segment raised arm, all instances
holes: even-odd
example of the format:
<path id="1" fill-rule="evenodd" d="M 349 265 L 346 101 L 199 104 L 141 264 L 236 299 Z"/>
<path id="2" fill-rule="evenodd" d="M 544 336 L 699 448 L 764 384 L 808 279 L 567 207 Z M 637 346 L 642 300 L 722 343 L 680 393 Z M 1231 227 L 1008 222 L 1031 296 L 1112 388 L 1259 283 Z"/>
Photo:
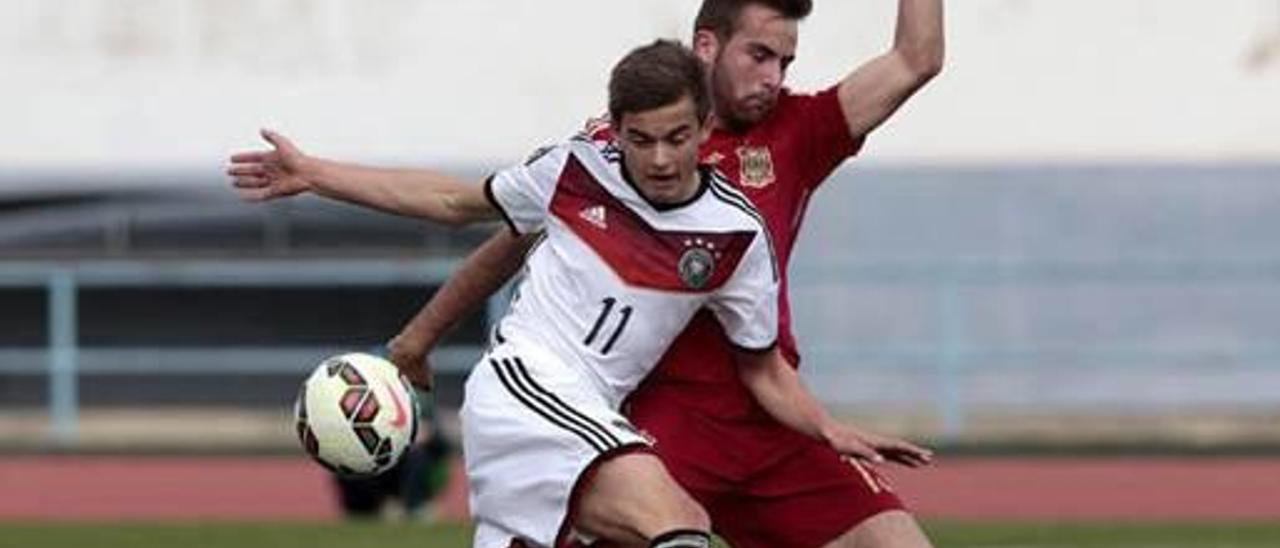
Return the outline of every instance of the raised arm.
<path id="1" fill-rule="evenodd" d="M 882 436 L 841 423 L 833 419 L 804 385 L 797 371 L 787 363 L 776 348 L 766 353 L 738 352 L 736 356 L 741 379 L 764 409 L 780 422 L 795 430 L 827 443 L 839 453 L 849 458 L 856 458 L 878 463 L 887 459 L 911 467 L 927 465 L 932 461 L 932 452 L 898 439 Z"/>
<path id="2" fill-rule="evenodd" d="M 425 389 L 432 388 L 432 369 L 426 356 L 448 330 L 508 281 L 520 268 L 528 251 L 539 236 L 518 236 L 504 228 L 484 243 L 465 259 L 461 265 L 446 282 L 388 344 L 389 358 L 412 383 Z"/>
<path id="3" fill-rule="evenodd" d="M 942 0 L 899 0 L 897 23 L 892 49 L 860 66 L 839 84 L 839 97 L 850 133 L 855 138 L 868 134 L 882 124 L 912 95 L 942 70 L 945 48 Z"/>
<path id="4" fill-rule="evenodd" d="M 408 216 L 453 225 L 497 219 L 500 214 L 485 197 L 482 185 L 465 183 L 443 174 L 429 170 L 380 168 L 339 162 L 307 155 L 284 136 L 269 130 L 262 130 L 262 136 L 273 149 L 239 153 L 232 156 L 227 172 L 242 198 L 247 201 L 267 201 L 309 192 L 399 215 Z"/>

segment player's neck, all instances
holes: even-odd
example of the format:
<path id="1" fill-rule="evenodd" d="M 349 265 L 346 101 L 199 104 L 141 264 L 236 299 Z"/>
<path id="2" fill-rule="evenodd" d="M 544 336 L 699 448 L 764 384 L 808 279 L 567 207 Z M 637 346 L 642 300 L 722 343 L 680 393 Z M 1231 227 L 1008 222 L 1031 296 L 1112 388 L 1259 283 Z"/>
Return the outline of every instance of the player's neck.
<path id="1" fill-rule="evenodd" d="M 712 127 L 713 132 L 721 132 L 738 135 L 748 133 L 754 126 L 754 124 L 746 123 L 733 123 L 730 119 L 719 114 L 713 111 L 708 122 Z"/>

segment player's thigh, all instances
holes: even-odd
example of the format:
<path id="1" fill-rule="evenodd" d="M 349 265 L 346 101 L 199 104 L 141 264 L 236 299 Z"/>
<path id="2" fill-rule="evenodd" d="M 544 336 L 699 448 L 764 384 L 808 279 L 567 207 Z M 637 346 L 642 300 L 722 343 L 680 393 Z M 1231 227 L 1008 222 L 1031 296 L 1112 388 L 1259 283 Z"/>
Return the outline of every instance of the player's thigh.
<path id="1" fill-rule="evenodd" d="M 470 483 L 470 505 L 476 524 L 476 546 L 505 548 L 516 538 L 531 546 L 550 546 L 574 535 L 571 518 L 583 484 L 580 480 L 599 465 L 630 451 L 647 450 L 648 444 L 590 385 L 569 368 L 556 366 L 538 348 L 507 344 L 493 348 L 467 378 L 463 405 L 460 413 L 464 459 Z"/>
<path id="2" fill-rule="evenodd" d="M 575 528 L 593 535 L 613 539 L 624 539 L 644 545 L 644 540 L 675 529 L 709 530 L 709 521 L 701 506 L 677 484 L 655 455 L 645 452 L 634 452 L 615 457 L 599 464 L 583 489 L 580 504 L 573 519 Z"/>
<path id="3" fill-rule="evenodd" d="M 932 545 L 914 518 L 907 511 L 895 510 L 878 514 L 867 519 L 834 541 L 827 544 L 825 548 L 931 548 Z"/>
<path id="4" fill-rule="evenodd" d="M 719 503 L 708 505 L 710 516 L 718 532 L 736 548 L 813 548 L 826 545 L 874 517 L 889 512 L 903 510 L 903 505 L 886 480 L 873 468 L 844 462 L 826 446 L 814 442 L 758 474 L 742 487 L 736 497 L 722 497 Z"/>

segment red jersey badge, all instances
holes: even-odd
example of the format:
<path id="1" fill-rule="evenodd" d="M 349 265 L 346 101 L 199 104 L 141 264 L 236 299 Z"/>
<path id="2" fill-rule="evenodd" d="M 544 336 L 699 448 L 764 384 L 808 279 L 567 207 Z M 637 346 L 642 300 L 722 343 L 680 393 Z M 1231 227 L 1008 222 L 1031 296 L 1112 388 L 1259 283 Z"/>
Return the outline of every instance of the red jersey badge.
<path id="1" fill-rule="evenodd" d="M 768 147 L 750 147 L 744 146 L 737 149 L 740 162 L 740 185 L 749 188 L 764 188 L 774 183 L 776 179 L 771 152 Z"/>

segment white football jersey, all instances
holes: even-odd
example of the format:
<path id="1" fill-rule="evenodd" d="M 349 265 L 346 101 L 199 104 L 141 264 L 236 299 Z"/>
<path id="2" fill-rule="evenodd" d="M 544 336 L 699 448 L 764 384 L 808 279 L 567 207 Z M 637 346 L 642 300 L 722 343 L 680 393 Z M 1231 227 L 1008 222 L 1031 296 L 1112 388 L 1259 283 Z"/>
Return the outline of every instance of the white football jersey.
<path id="1" fill-rule="evenodd" d="M 701 187 L 694 197 L 682 204 L 651 204 L 625 176 L 619 149 L 611 142 L 579 137 L 557 146 L 544 149 L 523 165 L 497 172 L 486 184 L 486 192 L 515 232 L 526 234 L 545 230 L 545 237 L 528 258 L 526 277 L 508 315 L 498 324 L 500 336 L 540 345 L 595 383 L 614 408 L 643 380 L 695 313 L 704 306 L 714 313 L 733 344 L 748 351 L 768 351 L 776 343 L 778 272 L 765 224 L 748 199 L 709 168 L 701 170 Z"/>

